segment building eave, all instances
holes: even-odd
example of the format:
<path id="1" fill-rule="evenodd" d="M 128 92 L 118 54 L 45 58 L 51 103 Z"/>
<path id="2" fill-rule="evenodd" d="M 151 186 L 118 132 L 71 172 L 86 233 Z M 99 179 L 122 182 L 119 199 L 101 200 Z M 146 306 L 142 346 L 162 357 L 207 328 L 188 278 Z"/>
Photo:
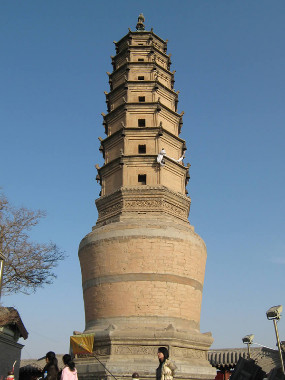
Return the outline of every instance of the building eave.
<path id="1" fill-rule="evenodd" d="M 0 307 L 0 326 L 16 326 L 20 333 L 20 337 L 22 337 L 25 339 L 29 338 L 28 337 L 28 333 L 17 310 L 12 307 Z"/>

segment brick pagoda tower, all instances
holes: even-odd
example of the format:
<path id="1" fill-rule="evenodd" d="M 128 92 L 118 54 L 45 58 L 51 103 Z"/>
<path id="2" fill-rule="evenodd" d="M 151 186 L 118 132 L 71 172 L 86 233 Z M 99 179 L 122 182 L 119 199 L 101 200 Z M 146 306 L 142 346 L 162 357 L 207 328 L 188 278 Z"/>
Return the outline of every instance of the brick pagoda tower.
<path id="1" fill-rule="evenodd" d="M 205 244 L 188 221 L 190 202 L 186 188 L 189 177 L 189 165 L 184 166 L 183 159 L 187 144 L 179 136 L 181 130 L 183 113 L 177 113 L 178 93 L 174 91 L 174 72 L 170 71 L 170 57 L 167 53 L 167 43 L 151 31 L 145 31 L 144 17 L 140 14 L 135 32 L 130 30 L 119 42 L 115 42 L 116 55 L 112 57 L 113 73 L 108 73 L 111 92 L 106 92 L 107 114 L 102 113 L 106 139 L 99 138 L 105 163 L 101 168 L 96 164 L 98 172 L 97 179 L 101 185 L 100 199 L 95 200 L 99 216 L 95 227 L 81 242 L 79 250 L 84 298 L 86 324 L 85 333 L 95 333 L 94 353 L 117 378 L 130 377 L 133 372 L 138 372 L 141 379 L 154 378 L 155 370 L 158 365 L 157 350 L 159 346 L 169 347 L 170 357 L 177 365 L 176 379 L 214 379 L 215 371 L 207 361 L 207 352 L 213 340 L 210 333 L 201 334 L 199 328 L 206 255 Z M 81 379 L 102 379 L 109 375 L 93 356 L 78 359 L 77 366 Z"/>

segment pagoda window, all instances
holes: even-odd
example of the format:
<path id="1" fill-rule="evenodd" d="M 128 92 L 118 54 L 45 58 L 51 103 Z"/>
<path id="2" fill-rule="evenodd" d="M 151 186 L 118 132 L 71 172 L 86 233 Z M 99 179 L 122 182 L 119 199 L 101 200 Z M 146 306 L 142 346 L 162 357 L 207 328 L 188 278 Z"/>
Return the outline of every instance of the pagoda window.
<path id="1" fill-rule="evenodd" d="M 146 174 L 139 174 L 138 177 L 138 183 L 141 185 L 146 185 Z"/>
<path id="2" fill-rule="evenodd" d="M 139 63 L 140 62 L 143 62 L 145 60 L 142 58 L 138 58 Z"/>
<path id="3" fill-rule="evenodd" d="M 138 80 L 144 80 L 144 76 L 138 76 Z"/>
<path id="4" fill-rule="evenodd" d="M 141 154 L 145 154 L 146 152 L 146 145 L 138 145 L 138 153 Z"/>
<path id="5" fill-rule="evenodd" d="M 138 119 L 138 126 L 141 127 L 145 127 L 146 126 L 146 122 L 145 119 Z"/>
<path id="6" fill-rule="evenodd" d="M 138 98 L 139 102 L 145 102 L 145 96 L 139 96 Z"/>

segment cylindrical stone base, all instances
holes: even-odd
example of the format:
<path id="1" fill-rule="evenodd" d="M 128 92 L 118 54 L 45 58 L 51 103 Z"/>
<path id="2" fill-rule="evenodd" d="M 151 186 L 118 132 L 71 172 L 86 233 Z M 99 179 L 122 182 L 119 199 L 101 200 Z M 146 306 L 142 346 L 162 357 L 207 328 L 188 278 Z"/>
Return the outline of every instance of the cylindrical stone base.
<path id="1" fill-rule="evenodd" d="M 178 366 L 176 377 L 188 379 L 214 379 L 215 371 L 207 361 L 207 352 L 212 342 L 211 334 L 201 334 L 199 330 L 200 314 L 206 257 L 206 248 L 204 242 L 194 231 L 193 227 L 186 223 L 171 223 L 166 220 L 141 219 L 137 220 L 131 219 L 97 227 L 81 241 L 79 252 L 82 274 L 86 323 L 85 333 L 95 333 L 94 353 L 116 377 L 130 377 L 133 372 L 139 372 L 141 378 L 154 378 L 157 362 L 157 348 L 162 345 L 170 348 L 171 358 Z M 88 380 L 89 373 L 100 378 L 109 375 L 95 360 L 90 357 L 78 359 L 79 374 Z"/>

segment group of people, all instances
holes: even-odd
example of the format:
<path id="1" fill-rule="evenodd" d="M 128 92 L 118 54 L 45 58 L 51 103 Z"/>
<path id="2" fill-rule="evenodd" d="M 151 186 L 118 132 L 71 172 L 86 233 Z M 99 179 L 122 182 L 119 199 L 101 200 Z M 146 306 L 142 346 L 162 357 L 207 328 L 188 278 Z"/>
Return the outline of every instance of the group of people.
<path id="1" fill-rule="evenodd" d="M 63 360 L 64 368 L 60 372 L 58 366 L 58 361 L 54 352 L 51 351 L 46 354 L 46 365 L 43 370 L 43 380 L 78 380 L 77 371 L 75 367 L 75 364 L 69 354 L 64 355 L 62 359 Z M 158 355 L 159 365 L 156 371 L 156 380 L 173 380 L 174 372 L 176 368 L 175 364 L 169 360 L 169 353 L 167 347 L 159 347 L 157 355 Z"/>
<path id="2" fill-rule="evenodd" d="M 62 358 L 63 363 L 64 367 L 61 372 L 58 367 L 58 361 L 54 352 L 50 351 L 46 354 L 46 364 L 43 370 L 43 380 L 78 380 L 77 371 L 75 367 L 75 364 L 69 354 L 65 354 Z"/>

